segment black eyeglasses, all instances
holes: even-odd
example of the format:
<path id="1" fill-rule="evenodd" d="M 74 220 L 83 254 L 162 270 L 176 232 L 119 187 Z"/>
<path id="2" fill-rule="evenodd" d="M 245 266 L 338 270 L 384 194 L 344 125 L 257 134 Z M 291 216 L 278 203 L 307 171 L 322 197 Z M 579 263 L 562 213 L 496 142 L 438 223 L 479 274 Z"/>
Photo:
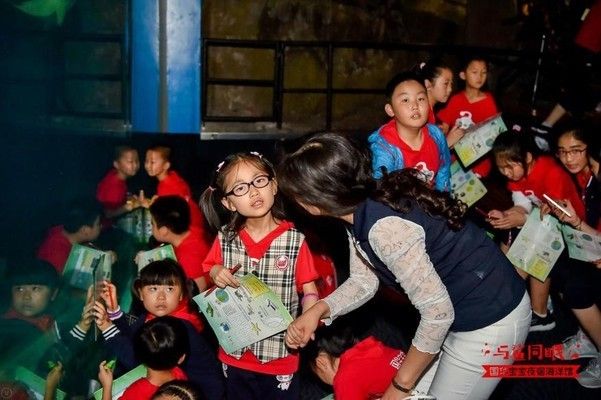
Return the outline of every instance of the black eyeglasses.
<path id="1" fill-rule="evenodd" d="M 579 155 L 586 151 L 587 147 L 586 147 L 579 149 L 575 149 L 565 150 L 561 149 L 557 150 L 556 155 L 556 156 L 560 158 L 568 156 L 575 157 L 573 156 Z"/>
<path id="2" fill-rule="evenodd" d="M 249 191 L 251 185 L 258 189 L 262 188 L 267 186 L 272 179 L 272 177 L 268 175 L 260 175 L 256 177 L 250 182 L 244 182 L 236 184 L 230 191 L 225 193 L 225 196 L 233 195 L 239 197 L 246 195 Z"/>

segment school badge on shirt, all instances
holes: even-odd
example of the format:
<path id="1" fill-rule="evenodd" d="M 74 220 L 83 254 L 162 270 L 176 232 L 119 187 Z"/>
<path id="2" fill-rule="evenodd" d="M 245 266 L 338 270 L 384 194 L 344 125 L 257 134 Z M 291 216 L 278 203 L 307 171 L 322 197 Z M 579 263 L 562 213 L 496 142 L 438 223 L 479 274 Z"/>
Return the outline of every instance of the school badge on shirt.
<path id="1" fill-rule="evenodd" d="M 286 270 L 289 264 L 289 257 L 285 255 L 280 255 L 276 260 L 275 265 L 278 270 L 282 271 Z"/>

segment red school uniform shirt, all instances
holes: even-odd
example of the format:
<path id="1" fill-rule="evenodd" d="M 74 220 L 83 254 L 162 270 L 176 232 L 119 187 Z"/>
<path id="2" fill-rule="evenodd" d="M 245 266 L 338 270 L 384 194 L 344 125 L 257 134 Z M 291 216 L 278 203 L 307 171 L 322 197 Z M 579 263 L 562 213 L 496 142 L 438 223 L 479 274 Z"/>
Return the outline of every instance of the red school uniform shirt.
<path id="1" fill-rule="evenodd" d="M 458 119 L 464 117 L 466 112 L 471 114 L 470 120 L 475 124 L 482 122 L 494 116 L 499 113 L 498 109 L 493 97 L 490 93 L 486 93 L 484 98 L 470 104 L 464 90 L 452 96 L 445 107 L 437 114 L 438 119 L 447 124 L 451 127 L 455 126 Z M 487 177 L 492 168 L 492 163 L 489 156 L 486 156 L 471 166 L 472 171 L 482 177 Z"/>
<path id="2" fill-rule="evenodd" d="M 167 175 L 163 180 L 159 181 L 157 188 L 157 196 L 177 195 L 185 199 L 190 209 L 191 226 L 196 227 L 201 230 L 204 230 L 204 221 L 198 205 L 194 201 L 190 188 L 187 182 L 174 171 L 168 171 Z"/>
<path id="3" fill-rule="evenodd" d="M 415 150 L 405 143 L 399 135 L 396 126 L 396 121 L 393 119 L 382 127 L 380 133 L 385 140 L 392 145 L 400 149 L 403 156 L 405 168 L 413 168 L 418 170 L 424 174 L 429 184 L 434 186 L 434 180 L 440 167 L 440 156 L 438 148 L 434 140 L 430 135 L 427 126 L 422 127 L 423 142 L 420 149 Z"/>
<path id="4" fill-rule="evenodd" d="M 67 259 L 72 248 L 72 244 L 64 234 L 64 227 L 61 225 L 50 228 L 45 238 L 37 251 L 37 258 L 48 262 L 53 265 L 59 274 L 62 274 Z"/>
<path id="5" fill-rule="evenodd" d="M 179 245 L 174 248 L 176 258 L 182 267 L 187 277 L 191 279 L 196 279 L 204 275 L 202 264 L 208 253 L 210 248 L 209 242 L 204 237 L 201 231 L 194 227 L 189 230 L 189 233 Z"/>
<path id="6" fill-rule="evenodd" d="M 229 355 L 220 347 L 218 357 L 223 363 L 242 369 L 250 371 L 272 375 L 294 374 L 298 368 L 299 358 L 298 354 L 294 354 L 262 364 L 258 358 L 250 351 L 246 351 L 239 360 Z M 249 258 L 259 259 L 263 257 L 275 239 L 288 230 L 294 227 L 293 223 L 288 221 L 281 221 L 279 226 L 258 242 L 254 241 L 244 229 L 239 231 L 239 236 L 246 249 L 246 253 Z M 296 264 L 295 276 L 297 289 L 300 293 L 303 284 L 314 281 L 319 277 L 313 263 L 313 257 L 305 240 L 300 248 Z M 208 273 L 213 266 L 223 264 L 223 258 L 218 237 L 214 242 L 203 264 L 204 271 Z"/>
<path id="7" fill-rule="evenodd" d="M 573 181 L 569 175 L 552 157 L 546 156 L 539 156 L 535 161 L 529 174 L 517 182 L 509 182 L 507 186 L 513 192 L 521 192 L 535 203 L 538 201 L 545 202 L 543 194 L 547 194 L 550 197 L 556 200 L 568 199 L 572 204 L 577 214 L 580 218 L 584 218 L 584 206 Z"/>
<path id="8" fill-rule="evenodd" d="M 160 387 L 153 384 L 145 377 L 139 379 L 126 388 L 119 400 L 150 400 L 155 393 Z M 171 371 L 173 375 L 173 380 L 188 380 L 186 375 L 178 366 Z"/>
<path id="9" fill-rule="evenodd" d="M 105 210 L 114 210 L 124 205 L 127 200 L 127 188 L 126 181 L 120 178 L 116 169 L 111 169 L 97 185 L 96 198 L 102 205 Z"/>
<path id="10" fill-rule="evenodd" d="M 333 381 L 334 394 L 337 399 L 354 400 L 363 400 L 381 397 L 391 383 L 405 357 L 404 352 L 386 346 L 371 335 L 341 354 L 338 370 Z"/>

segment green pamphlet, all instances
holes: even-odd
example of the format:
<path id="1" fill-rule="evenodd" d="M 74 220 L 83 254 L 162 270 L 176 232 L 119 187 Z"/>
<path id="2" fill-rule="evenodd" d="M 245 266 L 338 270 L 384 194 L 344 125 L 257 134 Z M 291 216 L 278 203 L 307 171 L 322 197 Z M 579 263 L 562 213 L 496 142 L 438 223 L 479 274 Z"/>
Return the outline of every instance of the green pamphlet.
<path id="1" fill-rule="evenodd" d="M 169 244 L 165 244 L 167 245 L 162 245 L 150 250 L 139 253 L 137 257 L 138 265 L 138 272 L 143 268 L 150 263 L 154 261 L 161 260 L 168 258 L 172 259 L 177 261 L 177 260 L 173 246 Z"/>
<path id="2" fill-rule="evenodd" d="M 562 228 L 563 237 L 566 244 L 567 245 L 570 258 L 571 258 L 587 262 L 593 262 L 601 259 L 601 234 L 595 235 L 590 234 L 574 229 L 569 226 L 564 224 Z"/>
<path id="3" fill-rule="evenodd" d="M 483 156 L 491 150 L 495 139 L 501 133 L 507 131 L 507 127 L 499 114 L 468 128 L 467 128 L 463 137 L 454 145 L 454 149 L 464 167 L 467 167 Z"/>
<path id="4" fill-rule="evenodd" d="M 123 392 L 133 383 L 141 378 L 146 377 L 147 373 L 147 368 L 143 365 L 139 365 L 113 381 L 112 392 L 112 399 L 117 399 L 122 396 Z M 102 400 L 103 389 L 101 388 L 93 393 L 93 395 L 95 400 Z"/>
<path id="5" fill-rule="evenodd" d="M 98 281 L 105 279 L 110 280 L 111 277 L 112 259 L 109 253 L 107 252 L 78 244 L 74 244 L 68 258 L 63 271 L 63 276 L 66 282 L 72 286 L 83 290 L 87 290 L 89 286 Z"/>
<path id="6" fill-rule="evenodd" d="M 26 368 L 20 366 L 16 368 L 15 375 L 15 380 L 22 382 L 33 394 L 36 400 L 43 400 L 44 397 L 46 380 Z M 66 393 L 57 388 L 55 400 L 62 400 L 66 398 Z M 0 393 L 0 398 L 3 398 L 1 394 Z"/>
<path id="7" fill-rule="evenodd" d="M 464 170 L 458 161 L 455 161 L 451 166 L 451 193 L 454 198 L 462 201 L 467 204 L 468 207 L 475 203 L 487 193 L 487 189 L 479 178 L 470 170 Z"/>

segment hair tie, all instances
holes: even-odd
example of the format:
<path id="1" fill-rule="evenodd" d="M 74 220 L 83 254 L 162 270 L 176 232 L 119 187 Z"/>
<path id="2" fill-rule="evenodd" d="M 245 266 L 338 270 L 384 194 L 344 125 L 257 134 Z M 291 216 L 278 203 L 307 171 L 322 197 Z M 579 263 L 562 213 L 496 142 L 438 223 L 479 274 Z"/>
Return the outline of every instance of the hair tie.
<path id="1" fill-rule="evenodd" d="M 420 70 L 424 69 L 425 65 L 426 67 L 426 62 L 422 62 L 419 64 L 419 68 Z"/>
<path id="2" fill-rule="evenodd" d="M 215 189 L 214 187 L 209 185 L 208 188 L 212 193 L 213 191 L 214 193 Z"/>
<path id="3" fill-rule="evenodd" d="M 249 154 L 253 155 L 261 159 L 263 159 L 263 155 L 258 152 L 254 151 L 250 151 Z"/>
<path id="4" fill-rule="evenodd" d="M 216 171 L 218 174 L 223 166 L 224 166 L 225 162 L 226 161 L 223 161 L 219 163 L 217 167 Z"/>

